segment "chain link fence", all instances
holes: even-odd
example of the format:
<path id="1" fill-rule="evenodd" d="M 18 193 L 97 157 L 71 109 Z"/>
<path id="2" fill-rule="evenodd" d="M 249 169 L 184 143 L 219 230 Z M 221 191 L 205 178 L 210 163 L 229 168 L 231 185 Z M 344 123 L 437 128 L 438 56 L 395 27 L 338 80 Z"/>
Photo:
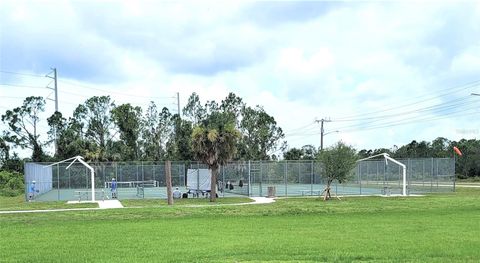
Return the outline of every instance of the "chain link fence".
<path id="1" fill-rule="evenodd" d="M 316 161 L 234 161 L 220 167 L 217 182 L 219 196 L 266 196 L 271 193 L 277 196 L 319 196 L 325 188 L 325 175 L 323 171 L 322 164 Z M 110 191 L 112 178 L 117 179 L 118 199 L 166 198 L 165 163 L 147 162 L 110 162 L 108 163 L 91 163 L 95 170 L 95 177 L 96 199 L 110 198 Z M 42 190 L 35 194 L 35 200 L 43 201 L 68 200 L 86 200 L 91 198 L 89 188 L 91 184 L 90 173 L 87 168 L 80 164 L 74 164 L 67 170 L 67 164 L 61 164 L 50 167 L 46 167 L 49 163 L 26 163 L 25 168 L 25 195 L 28 199 L 29 189 L 32 181 L 36 180 L 36 188 Z M 402 193 L 403 179 L 401 167 L 393 163 L 388 163 L 383 160 L 368 160 L 357 163 L 356 167 L 350 174 L 347 182 L 342 183 L 334 182 L 331 187 L 333 195 L 393 195 Z M 453 192 L 455 187 L 455 167 L 453 158 L 426 158 L 422 159 L 404 159 L 398 160 L 407 166 L 407 194 L 418 194 L 440 192 Z M 173 187 L 178 187 L 182 192 L 186 192 L 186 169 L 207 169 L 207 165 L 196 162 L 172 162 L 171 174 Z"/>
<path id="2" fill-rule="evenodd" d="M 94 184 L 96 189 L 95 196 L 97 200 L 107 199 L 111 198 L 111 183 L 114 178 L 117 183 L 117 199 L 166 198 L 165 164 L 153 162 L 105 162 L 103 163 L 89 163 L 94 168 L 95 176 L 95 180 Z M 46 201 L 87 200 L 91 199 L 91 177 L 90 172 L 86 167 L 81 164 L 75 163 L 67 169 L 68 163 L 59 164 L 52 166 L 47 166 L 51 163 L 25 163 L 25 195 L 28 199 L 31 184 L 35 179 L 35 189 L 48 189 L 48 191 L 39 191 L 35 193 L 35 200 Z M 184 162 L 172 162 L 171 168 L 172 186 L 181 188 L 185 186 L 185 168 L 186 166 Z"/>

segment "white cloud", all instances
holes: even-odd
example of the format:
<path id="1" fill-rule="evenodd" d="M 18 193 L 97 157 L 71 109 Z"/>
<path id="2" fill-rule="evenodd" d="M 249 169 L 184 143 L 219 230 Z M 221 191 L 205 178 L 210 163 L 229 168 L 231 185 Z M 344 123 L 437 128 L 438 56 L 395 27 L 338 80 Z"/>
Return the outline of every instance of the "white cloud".
<path id="1" fill-rule="evenodd" d="M 288 134 L 287 140 L 294 146 L 319 143 L 318 125 L 312 123 L 315 118 L 369 117 L 361 114 L 410 103 L 441 94 L 444 89 L 476 80 L 480 66 L 480 5 L 473 3 L 452 4 L 448 3 L 327 3 L 322 2 L 278 4 L 274 3 L 212 2 L 160 2 L 156 1 L 90 2 L 44 2 L 33 4 L 28 1 L 4 1 L 0 27 L 0 69 L 45 74 L 50 66 L 58 67 L 60 78 L 77 85 L 59 82 L 61 90 L 79 93 L 83 96 L 61 93 L 61 108 L 69 116 L 75 105 L 94 95 L 106 95 L 102 91 L 80 88 L 83 86 L 112 91 L 110 95 L 119 103 L 129 102 L 146 107 L 150 98 L 176 112 L 175 100 L 170 98 L 180 91 L 182 107 L 192 92 L 198 93 L 202 100 L 221 100 L 230 92 L 236 92 L 249 106 L 262 105 Z M 360 121 L 347 123 L 333 122 L 326 123 L 326 131 L 333 131 L 349 125 L 346 132 L 325 135 L 326 146 L 341 139 L 360 148 L 386 148 L 407 143 L 411 140 L 431 140 L 439 136 L 455 139 L 473 134 L 461 135 L 451 126 L 473 128 L 475 116 L 457 114 L 448 119 L 361 131 L 381 122 Z M 395 109 L 384 114 L 399 113 L 468 95 L 472 90 L 465 89 L 447 96 Z M 49 81 L 27 78 L 8 79 L 0 73 L 0 81 L 44 87 Z M 10 90 L 0 87 L 1 96 L 22 96 L 26 94 L 48 95 L 49 90 Z M 422 112 L 383 121 L 392 123 L 403 118 L 435 118 L 450 111 L 441 111 L 436 114 Z M 22 101 L 2 100 L 2 106 L 13 107 Z"/>
<path id="2" fill-rule="evenodd" d="M 459 55 L 454 58 L 451 65 L 451 70 L 456 73 L 474 73 L 480 71 L 480 41 L 476 43 L 476 44 L 465 50 Z"/>

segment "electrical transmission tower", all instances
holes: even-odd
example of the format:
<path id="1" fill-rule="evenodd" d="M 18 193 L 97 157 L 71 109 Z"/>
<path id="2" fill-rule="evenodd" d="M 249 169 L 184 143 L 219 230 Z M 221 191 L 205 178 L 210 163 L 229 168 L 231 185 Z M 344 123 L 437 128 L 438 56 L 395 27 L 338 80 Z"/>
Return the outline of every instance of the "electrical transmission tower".
<path id="1" fill-rule="evenodd" d="M 47 86 L 48 89 L 54 90 L 55 100 L 54 98 L 55 104 L 55 112 L 59 112 L 58 105 L 58 95 L 57 76 L 57 72 L 56 68 L 51 68 L 52 70 L 52 72 L 51 72 L 44 77 L 50 78 L 54 80 L 54 88 L 49 87 Z M 56 155 L 58 151 L 57 138 L 57 134 L 56 127 L 54 127 L 54 139 L 55 153 Z M 53 102 L 53 99 L 47 98 L 48 100 L 52 100 Z M 53 77 L 49 75 L 53 73 Z"/>

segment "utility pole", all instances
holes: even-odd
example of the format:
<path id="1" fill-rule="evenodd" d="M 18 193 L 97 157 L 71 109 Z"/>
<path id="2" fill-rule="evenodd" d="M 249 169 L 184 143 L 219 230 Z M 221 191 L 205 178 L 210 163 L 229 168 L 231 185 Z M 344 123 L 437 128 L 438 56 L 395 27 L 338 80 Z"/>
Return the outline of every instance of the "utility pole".
<path id="1" fill-rule="evenodd" d="M 56 68 L 51 68 L 53 71 L 53 77 L 49 74 L 45 76 L 54 80 L 54 88 L 46 87 L 53 90 L 54 90 L 55 98 L 55 112 L 57 112 L 59 111 L 58 106 L 58 95 L 57 76 L 57 72 Z M 55 151 L 55 155 L 58 151 L 57 138 L 57 132 L 55 127 L 54 132 L 55 141 L 54 139 Z M 47 99 L 49 99 L 48 97 Z"/>
<path id="2" fill-rule="evenodd" d="M 177 105 L 179 117 L 181 118 L 180 105 L 180 101 L 179 92 L 177 92 Z"/>
<path id="3" fill-rule="evenodd" d="M 46 87 L 53 90 L 54 90 L 55 98 L 55 111 L 58 112 L 58 95 L 57 78 L 57 72 L 56 68 L 51 68 L 53 71 L 53 77 L 48 75 L 45 76 L 54 80 L 54 88 Z"/>
<path id="4" fill-rule="evenodd" d="M 331 122 L 331 120 L 327 120 L 323 118 L 320 120 L 315 120 L 315 122 L 320 123 L 321 127 L 320 128 L 321 135 L 320 144 L 320 149 L 322 152 L 323 148 L 323 138 L 325 134 L 324 133 L 324 122 Z"/>

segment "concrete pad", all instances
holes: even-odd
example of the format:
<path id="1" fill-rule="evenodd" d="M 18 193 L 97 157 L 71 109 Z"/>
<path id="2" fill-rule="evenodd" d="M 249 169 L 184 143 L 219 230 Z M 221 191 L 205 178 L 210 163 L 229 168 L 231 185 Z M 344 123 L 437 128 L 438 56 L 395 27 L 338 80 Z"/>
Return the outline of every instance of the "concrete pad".
<path id="1" fill-rule="evenodd" d="M 254 200 L 254 202 L 252 203 L 257 204 L 266 204 L 275 202 L 275 199 L 274 198 L 260 197 L 252 197 L 250 198 Z"/>
<path id="2" fill-rule="evenodd" d="M 88 203 L 96 203 L 98 202 L 86 201 L 67 201 L 67 204 L 73 204 Z"/>
<path id="3" fill-rule="evenodd" d="M 99 203 L 99 208 L 102 209 L 120 208 L 123 208 L 123 206 L 119 200 L 106 200 L 102 201 L 97 201 L 98 205 Z"/>

